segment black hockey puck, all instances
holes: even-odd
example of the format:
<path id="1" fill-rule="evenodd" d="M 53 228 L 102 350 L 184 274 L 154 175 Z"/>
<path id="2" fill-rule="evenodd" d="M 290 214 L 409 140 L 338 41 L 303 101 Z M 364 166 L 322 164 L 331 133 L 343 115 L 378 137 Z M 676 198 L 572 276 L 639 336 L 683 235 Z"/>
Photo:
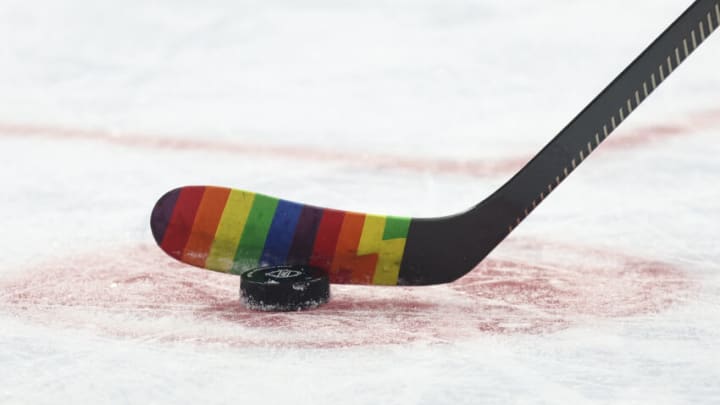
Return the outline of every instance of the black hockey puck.
<path id="1" fill-rule="evenodd" d="M 300 265 L 283 265 L 266 267 L 250 270 L 241 275 L 240 293 L 241 299 L 248 308 L 267 311 L 292 311 L 316 307 L 326 303 L 329 299 L 330 295 L 329 278 L 324 271 L 316 268 Z"/>

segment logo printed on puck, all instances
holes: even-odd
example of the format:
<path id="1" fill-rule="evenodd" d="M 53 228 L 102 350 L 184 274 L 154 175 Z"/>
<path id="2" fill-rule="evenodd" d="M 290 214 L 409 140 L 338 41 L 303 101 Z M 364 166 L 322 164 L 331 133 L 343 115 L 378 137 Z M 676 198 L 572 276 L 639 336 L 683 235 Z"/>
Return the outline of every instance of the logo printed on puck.
<path id="1" fill-rule="evenodd" d="M 296 277 L 302 274 L 302 272 L 296 270 L 286 269 L 279 269 L 267 273 L 265 274 L 269 277 L 277 279 L 284 279 Z"/>

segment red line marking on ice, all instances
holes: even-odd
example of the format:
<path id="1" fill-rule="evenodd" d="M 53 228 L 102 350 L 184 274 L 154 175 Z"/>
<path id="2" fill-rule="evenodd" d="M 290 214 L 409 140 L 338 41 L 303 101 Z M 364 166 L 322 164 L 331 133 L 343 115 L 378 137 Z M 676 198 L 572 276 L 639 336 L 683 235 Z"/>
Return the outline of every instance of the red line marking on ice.
<path id="1" fill-rule="evenodd" d="M 329 162 L 368 166 L 372 168 L 385 168 L 415 171 L 425 171 L 454 174 L 466 174 L 478 176 L 486 176 L 510 171 L 521 166 L 527 159 L 510 158 L 494 162 L 458 161 L 446 159 L 415 159 L 399 156 L 362 154 L 301 146 L 284 146 L 214 140 L 184 139 L 175 137 L 130 133 L 118 133 L 101 130 L 92 130 L 21 124 L 0 123 L 0 136 L 29 136 L 65 140 L 84 140 L 104 142 L 134 148 L 203 152 L 213 152 L 227 154 L 242 154 L 246 155 L 317 162 Z"/>
<path id="2" fill-rule="evenodd" d="M 410 158 L 403 156 L 379 154 L 360 154 L 314 147 L 269 145 L 253 143 L 213 140 L 205 140 L 135 133 L 117 133 L 111 131 L 9 123 L 0 123 L 0 136 L 10 137 L 29 136 L 63 140 L 85 140 L 103 142 L 133 148 L 238 154 L 305 161 L 341 163 L 373 168 L 391 169 L 448 174 L 455 174 L 481 177 L 511 174 L 523 166 L 533 155 L 526 154 L 483 161 L 421 158 Z M 652 125 L 622 132 L 612 136 L 601 149 L 625 149 L 644 146 L 653 142 L 663 141 L 689 134 L 696 130 L 720 125 L 720 110 L 714 109 L 690 114 L 686 122 L 682 123 Z"/>
<path id="3" fill-rule="evenodd" d="M 33 264 L 14 278 L 0 279 L 0 311 L 52 327 L 84 329 L 88 327 L 105 335 L 125 338 L 234 346 L 309 347 L 327 348 L 415 342 L 436 343 L 462 340 L 489 334 L 542 334 L 610 318 L 655 313 L 683 300 L 693 287 L 684 272 L 668 264 L 591 248 L 509 239 L 493 256 L 482 263 L 471 273 L 452 284 L 427 287 L 376 287 L 333 285 L 331 302 L 315 310 L 291 313 L 266 313 L 247 310 L 238 302 L 238 277 L 188 267 L 172 260 L 152 245 L 127 246 L 113 251 L 95 252 Z"/>

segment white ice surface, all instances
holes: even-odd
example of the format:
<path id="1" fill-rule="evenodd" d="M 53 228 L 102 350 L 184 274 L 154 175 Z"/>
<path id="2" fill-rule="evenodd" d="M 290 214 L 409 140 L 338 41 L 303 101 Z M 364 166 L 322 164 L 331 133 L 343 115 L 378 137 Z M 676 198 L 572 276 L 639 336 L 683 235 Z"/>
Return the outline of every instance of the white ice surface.
<path id="1" fill-rule="evenodd" d="M 0 236 L 0 403 L 262 403 L 266 404 L 703 403 L 720 403 L 720 39 L 716 33 L 576 172 L 490 256 L 525 263 L 562 263 L 563 268 L 583 268 L 604 255 L 569 254 L 565 246 L 622 254 L 673 267 L 688 286 L 661 309 L 626 313 L 605 308 L 574 313 L 575 303 L 558 312 L 565 327 L 516 333 L 476 330 L 466 326 L 480 315 L 446 314 L 464 332 L 458 336 L 424 334 L 423 329 L 394 330 L 392 308 L 376 319 L 370 310 L 363 321 L 382 343 L 308 348 L 292 345 L 235 345 L 232 339 L 272 340 L 279 331 L 259 325 L 216 323 L 182 315 L 183 308 L 163 307 L 168 316 L 149 320 L 132 311 L 113 312 L 102 306 L 55 306 L 42 300 L 46 293 L 97 297 L 97 283 L 77 284 L 52 273 L 55 264 L 66 269 L 96 253 L 113 269 L 149 263 L 134 259 L 127 247 L 153 244 L 147 221 L 155 200 L 170 188 L 187 184 L 216 184 L 242 188 L 307 203 L 352 210 L 415 216 L 435 216 L 461 211 L 485 197 L 513 173 L 507 169 L 480 176 L 462 171 L 443 171 L 441 162 L 512 162 L 532 156 L 687 6 L 687 0 L 640 1 L 380 1 L 215 1 L 35 2 L 4 0 L 0 2 Z M 17 278 L 37 283 L 23 291 L 34 299 L 9 301 Z M 320 339 L 333 340 L 331 322 L 343 328 L 343 316 L 325 317 Z M 624 295 L 609 286 L 607 302 L 629 309 Z M 513 301 L 517 311 L 535 311 L 533 297 Z M 412 292 L 411 296 L 436 300 L 445 289 Z M 364 296 L 365 290 L 340 289 L 340 297 Z M 662 127 L 676 128 L 672 136 L 653 137 Z M 592 273 L 581 275 L 587 289 L 597 280 Z M 172 147 L 182 140 L 196 142 L 197 148 Z M 402 332 L 413 336 L 406 342 L 392 342 Z M 410 326 L 406 308 L 395 315 Z M 356 322 L 361 317 L 350 308 L 345 315 Z M 540 247 L 522 250 L 528 239 Z M 209 343 L 191 336 L 211 335 Z M 124 251 L 128 257 L 102 253 Z M 392 298 L 392 290 L 376 294 Z"/>

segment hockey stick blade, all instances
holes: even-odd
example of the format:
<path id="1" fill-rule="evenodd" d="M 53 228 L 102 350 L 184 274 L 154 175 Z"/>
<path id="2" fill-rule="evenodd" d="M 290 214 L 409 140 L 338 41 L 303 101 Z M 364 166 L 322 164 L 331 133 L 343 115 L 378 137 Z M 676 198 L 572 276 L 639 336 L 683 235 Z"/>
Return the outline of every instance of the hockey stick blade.
<path id="1" fill-rule="evenodd" d="M 496 192 L 468 211 L 458 215 L 436 218 L 405 218 L 348 212 L 299 204 L 245 191 L 217 187 L 189 186 L 170 191 L 157 202 L 151 217 L 151 228 L 158 245 L 171 256 L 185 263 L 212 270 L 237 274 L 259 266 L 305 264 L 328 271 L 331 283 L 390 285 L 427 285 L 451 282 L 471 271 L 482 260 L 630 115 L 720 24 L 720 0 L 700 0 L 695 2 L 525 166 Z"/>

